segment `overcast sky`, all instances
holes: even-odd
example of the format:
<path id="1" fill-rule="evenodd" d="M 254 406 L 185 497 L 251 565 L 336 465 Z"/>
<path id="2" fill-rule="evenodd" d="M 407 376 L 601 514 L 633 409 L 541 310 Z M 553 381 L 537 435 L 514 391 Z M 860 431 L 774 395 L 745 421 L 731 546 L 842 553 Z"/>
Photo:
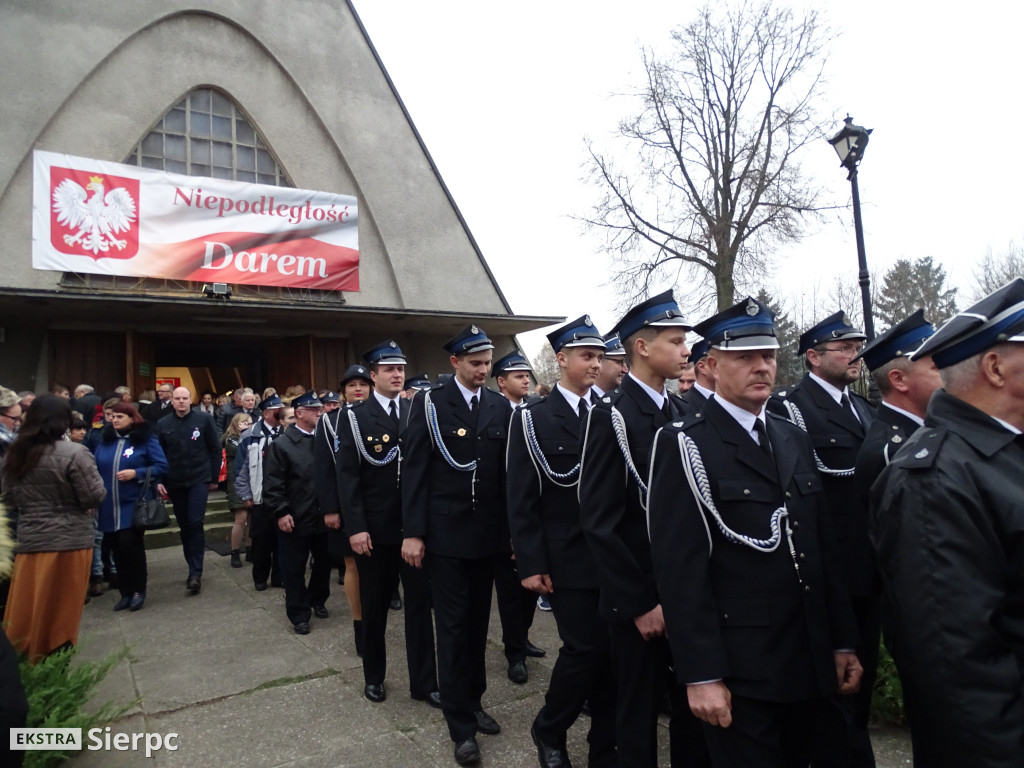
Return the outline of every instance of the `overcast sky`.
<path id="1" fill-rule="evenodd" d="M 618 318 L 614 287 L 609 285 L 609 257 L 601 251 L 599 235 L 585 233 L 572 216 L 588 213 L 597 193 L 584 182 L 585 136 L 612 150 L 617 121 L 635 110 L 628 95 L 642 80 L 639 46 L 667 49 L 670 30 L 692 19 L 699 3 L 637 0 L 628 5 L 597 0 L 504 4 L 473 1 L 354 0 L 359 15 L 506 297 L 516 314 L 577 316 L 588 311 L 600 329 L 608 331 Z M 869 266 L 878 279 L 896 259 L 931 256 L 945 266 L 953 284 L 970 293 L 973 268 L 989 247 L 998 253 L 1012 239 L 1024 240 L 1020 215 L 1024 152 L 1015 149 L 1016 131 L 1024 126 L 1018 77 L 1024 5 L 984 1 L 945 7 L 866 0 L 825 13 L 841 35 L 832 48 L 820 113 L 837 117 L 832 134 L 848 111 L 857 123 L 874 129 L 859 177 Z M 839 210 L 802 243 L 777 253 L 778 268 L 764 278 L 765 287 L 796 302 L 800 295 L 827 290 L 840 270 L 856 280 L 857 262 L 851 212 Z M 842 204 L 849 201 L 849 185 L 832 148 L 824 141 L 805 155 L 803 163 Z M 542 331 L 519 337 L 531 356 L 544 343 Z"/>

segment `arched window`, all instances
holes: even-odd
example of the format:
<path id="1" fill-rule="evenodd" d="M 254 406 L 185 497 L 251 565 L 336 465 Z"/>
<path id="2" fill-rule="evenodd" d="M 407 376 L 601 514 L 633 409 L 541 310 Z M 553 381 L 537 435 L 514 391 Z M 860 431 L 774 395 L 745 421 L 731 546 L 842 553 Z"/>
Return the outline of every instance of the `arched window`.
<path id="1" fill-rule="evenodd" d="M 171 108 L 125 159 L 125 163 L 192 176 L 200 176 L 289 187 L 294 186 L 280 167 L 262 136 L 236 104 L 222 92 L 209 88 L 193 90 Z"/>

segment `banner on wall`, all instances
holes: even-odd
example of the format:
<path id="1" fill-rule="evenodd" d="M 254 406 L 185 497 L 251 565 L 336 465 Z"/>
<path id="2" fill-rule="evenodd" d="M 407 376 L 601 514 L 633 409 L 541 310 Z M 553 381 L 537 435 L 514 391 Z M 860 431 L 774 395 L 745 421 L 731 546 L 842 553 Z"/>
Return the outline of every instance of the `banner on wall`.
<path id="1" fill-rule="evenodd" d="M 357 200 L 353 196 L 176 174 L 38 150 L 34 152 L 33 222 L 33 267 L 40 270 L 328 290 L 357 291 L 359 258 Z"/>

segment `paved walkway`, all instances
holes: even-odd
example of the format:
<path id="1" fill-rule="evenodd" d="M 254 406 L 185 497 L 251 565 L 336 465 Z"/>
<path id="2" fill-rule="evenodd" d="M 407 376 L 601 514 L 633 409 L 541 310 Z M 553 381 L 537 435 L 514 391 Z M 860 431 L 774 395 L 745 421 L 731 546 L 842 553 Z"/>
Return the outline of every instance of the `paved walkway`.
<path id="1" fill-rule="evenodd" d="M 409 698 L 400 613 L 393 612 L 389 621 L 388 701 L 375 705 L 362 698 L 362 671 L 352 643 L 352 626 L 342 588 L 332 583 L 329 619 L 313 621 L 310 635 L 295 636 L 284 614 L 282 590 L 253 591 L 249 568 L 231 569 L 227 558 L 208 551 L 201 596 L 184 597 L 186 567 L 179 548 L 149 551 L 148 605 L 141 612 L 112 613 L 116 593 L 93 599 L 84 612 L 80 650 L 83 658 L 98 659 L 126 645 L 130 653 L 103 681 L 95 700 L 139 701 L 132 711 L 113 726 L 113 732 L 178 734 L 178 750 L 157 752 L 154 761 L 132 751 L 84 751 L 70 762 L 74 768 L 136 766 L 220 766 L 322 768 L 338 766 L 453 767 L 452 748 L 441 713 Z M 530 683 L 520 687 L 508 682 L 497 613 L 492 611 L 485 707 L 503 727 L 500 736 L 478 736 L 485 768 L 527 768 L 537 765 L 536 752 L 528 736 L 530 723 L 541 705 L 558 643 L 553 615 L 538 612 L 530 638 L 549 652 L 547 658 L 529 661 Z M 909 737 L 902 731 L 877 732 L 878 768 L 910 766 Z M 583 717 L 570 734 L 568 750 L 578 765 L 585 765 L 587 719 Z M 662 765 L 668 765 L 666 728 L 661 733 Z"/>

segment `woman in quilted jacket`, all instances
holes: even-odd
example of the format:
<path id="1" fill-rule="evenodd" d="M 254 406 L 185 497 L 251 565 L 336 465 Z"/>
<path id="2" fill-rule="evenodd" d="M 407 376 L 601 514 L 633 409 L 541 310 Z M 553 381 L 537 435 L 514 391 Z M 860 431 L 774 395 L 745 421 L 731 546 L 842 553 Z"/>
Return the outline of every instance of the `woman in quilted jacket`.
<path id="1" fill-rule="evenodd" d="M 65 438 L 71 423 L 71 410 L 67 401 L 54 395 L 44 395 L 36 399 L 26 413 L 20 431 L 5 456 L 2 469 L 5 503 L 17 510 L 18 540 L 9 596 L 4 619 L 6 635 L 17 649 L 27 654 L 32 663 L 65 646 L 76 644 L 88 583 L 93 543 L 93 513 L 107 494 L 93 458 L 88 449 Z"/>

